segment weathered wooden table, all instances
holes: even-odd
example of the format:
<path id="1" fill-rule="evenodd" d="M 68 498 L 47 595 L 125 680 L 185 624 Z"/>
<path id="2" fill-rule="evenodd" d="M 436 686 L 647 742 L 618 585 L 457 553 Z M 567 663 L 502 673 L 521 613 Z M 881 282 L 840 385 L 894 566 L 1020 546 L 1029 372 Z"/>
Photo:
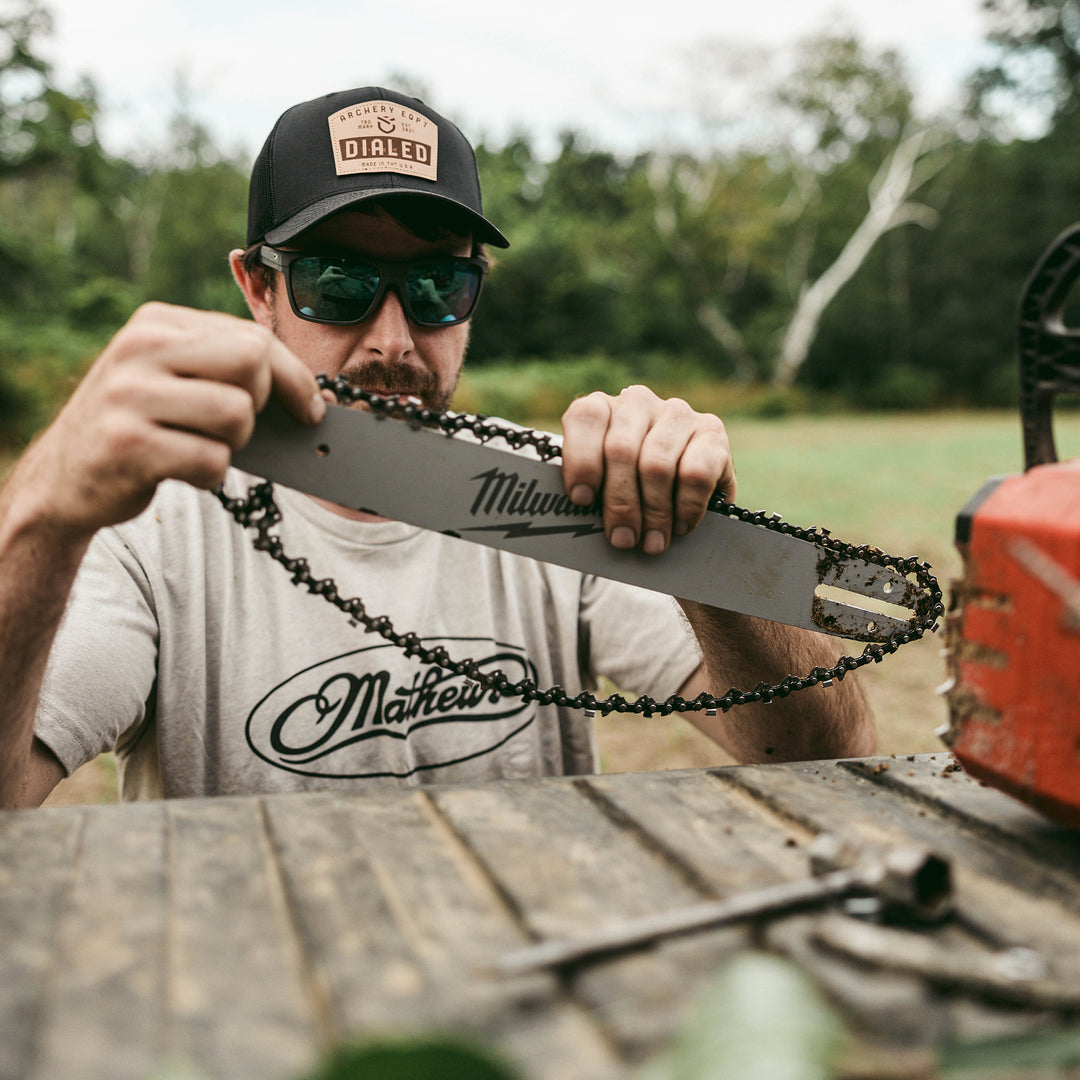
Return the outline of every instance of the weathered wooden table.
<path id="1" fill-rule="evenodd" d="M 16 812 L 0 815 L 0 1078 L 148 1078 L 170 1062 L 188 1062 L 199 1075 L 237 1080 L 299 1077 L 334 1041 L 371 1033 L 437 1029 L 474 1033 L 509 1055 L 529 1078 L 625 1076 L 669 1038 L 696 992 L 734 951 L 754 946 L 788 954 L 813 973 L 857 1035 L 856 1071 L 914 1075 L 941 1041 L 1051 1028 L 1079 1009 L 1080 968 L 1080 834 L 1056 827 L 1009 799 L 970 780 L 944 755 L 597 777 L 418 790 L 185 801 Z M 934 930 L 882 930 L 831 911 L 703 932 L 563 971 L 505 978 L 490 970 L 497 958 L 534 940 L 576 934 L 615 920 L 806 875 L 806 844 L 821 830 L 871 845 L 906 839 L 932 846 L 952 859 L 959 904 L 956 917 Z"/>

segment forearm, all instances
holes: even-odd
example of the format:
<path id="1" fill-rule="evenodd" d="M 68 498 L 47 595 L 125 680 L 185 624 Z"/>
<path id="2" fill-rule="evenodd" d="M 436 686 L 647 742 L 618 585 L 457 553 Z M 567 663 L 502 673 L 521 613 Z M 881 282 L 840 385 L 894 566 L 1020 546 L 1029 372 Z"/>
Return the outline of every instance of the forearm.
<path id="1" fill-rule="evenodd" d="M 19 467 L 0 492 L 0 699 L 4 704 L 0 720 L 0 806 L 8 808 L 38 801 L 26 790 L 36 708 L 49 652 L 82 558 L 91 536 L 59 528 L 42 510 L 30 476 L 32 458 Z"/>
<path id="2" fill-rule="evenodd" d="M 743 705 L 710 718 L 702 713 L 689 714 L 693 723 L 741 762 L 827 759 L 873 753 L 875 742 L 872 715 L 858 680 L 849 677 L 828 688 L 816 686 L 766 704 Z M 705 675 L 703 689 L 719 697 L 730 688 L 751 689 L 759 683 L 779 683 L 789 674 L 804 675 L 816 667 L 831 667 L 842 652 L 834 638 L 686 601 L 679 601 L 702 648 Z"/>

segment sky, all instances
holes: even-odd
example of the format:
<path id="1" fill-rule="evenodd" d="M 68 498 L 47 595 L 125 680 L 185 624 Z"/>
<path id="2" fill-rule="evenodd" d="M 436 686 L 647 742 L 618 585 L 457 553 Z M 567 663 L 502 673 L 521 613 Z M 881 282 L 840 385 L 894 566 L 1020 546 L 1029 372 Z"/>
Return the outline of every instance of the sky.
<path id="1" fill-rule="evenodd" d="M 92 77 L 103 96 L 105 144 L 117 153 L 149 149 L 163 141 L 165 122 L 175 106 L 178 74 L 191 89 L 192 109 L 224 149 L 253 156 L 279 114 L 293 103 L 339 89 L 364 85 L 400 85 L 400 74 L 426 87 L 426 101 L 461 125 L 472 140 L 499 143 L 522 129 L 532 134 L 541 151 L 568 127 L 591 136 L 605 148 L 630 151 L 655 142 L 693 106 L 686 84 L 689 51 L 706 40 L 741 45 L 782 45 L 831 27 L 850 26 L 868 46 L 896 48 L 905 58 L 924 109 L 944 108 L 983 54 L 980 0 L 753 0 L 749 3 L 684 0 L 619 3 L 615 0 L 553 0 L 525 5 L 509 0 L 354 2 L 326 5 L 298 0 L 43 0 L 54 17 L 55 33 L 44 49 L 64 84 L 82 74 Z"/>

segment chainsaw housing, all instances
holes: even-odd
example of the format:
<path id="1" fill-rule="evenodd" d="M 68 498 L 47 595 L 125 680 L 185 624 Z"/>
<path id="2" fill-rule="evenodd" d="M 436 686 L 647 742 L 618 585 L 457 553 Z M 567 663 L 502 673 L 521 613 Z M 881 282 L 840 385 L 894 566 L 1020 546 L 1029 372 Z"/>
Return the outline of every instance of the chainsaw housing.
<path id="1" fill-rule="evenodd" d="M 1080 461 L 1042 465 L 1025 473 L 990 481 L 957 518 L 957 546 L 964 561 L 963 578 L 953 585 L 947 626 L 949 728 L 945 739 L 968 773 L 1021 799 L 1058 821 L 1080 828 L 1080 482 Z"/>

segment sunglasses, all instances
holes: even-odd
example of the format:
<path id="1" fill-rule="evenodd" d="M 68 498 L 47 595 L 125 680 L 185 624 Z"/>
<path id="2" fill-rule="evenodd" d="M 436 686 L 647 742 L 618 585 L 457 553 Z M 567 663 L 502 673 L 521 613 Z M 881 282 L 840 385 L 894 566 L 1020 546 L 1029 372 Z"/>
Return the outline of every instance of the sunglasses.
<path id="1" fill-rule="evenodd" d="M 408 319 L 423 327 L 448 327 L 467 321 L 475 308 L 489 264 L 482 258 L 446 256 L 400 262 L 379 261 L 347 254 L 317 254 L 279 250 L 265 245 L 260 247 L 259 258 L 264 265 L 283 272 L 291 308 L 299 318 L 317 323 L 350 325 L 362 322 L 376 311 L 388 288 L 394 287 Z"/>

